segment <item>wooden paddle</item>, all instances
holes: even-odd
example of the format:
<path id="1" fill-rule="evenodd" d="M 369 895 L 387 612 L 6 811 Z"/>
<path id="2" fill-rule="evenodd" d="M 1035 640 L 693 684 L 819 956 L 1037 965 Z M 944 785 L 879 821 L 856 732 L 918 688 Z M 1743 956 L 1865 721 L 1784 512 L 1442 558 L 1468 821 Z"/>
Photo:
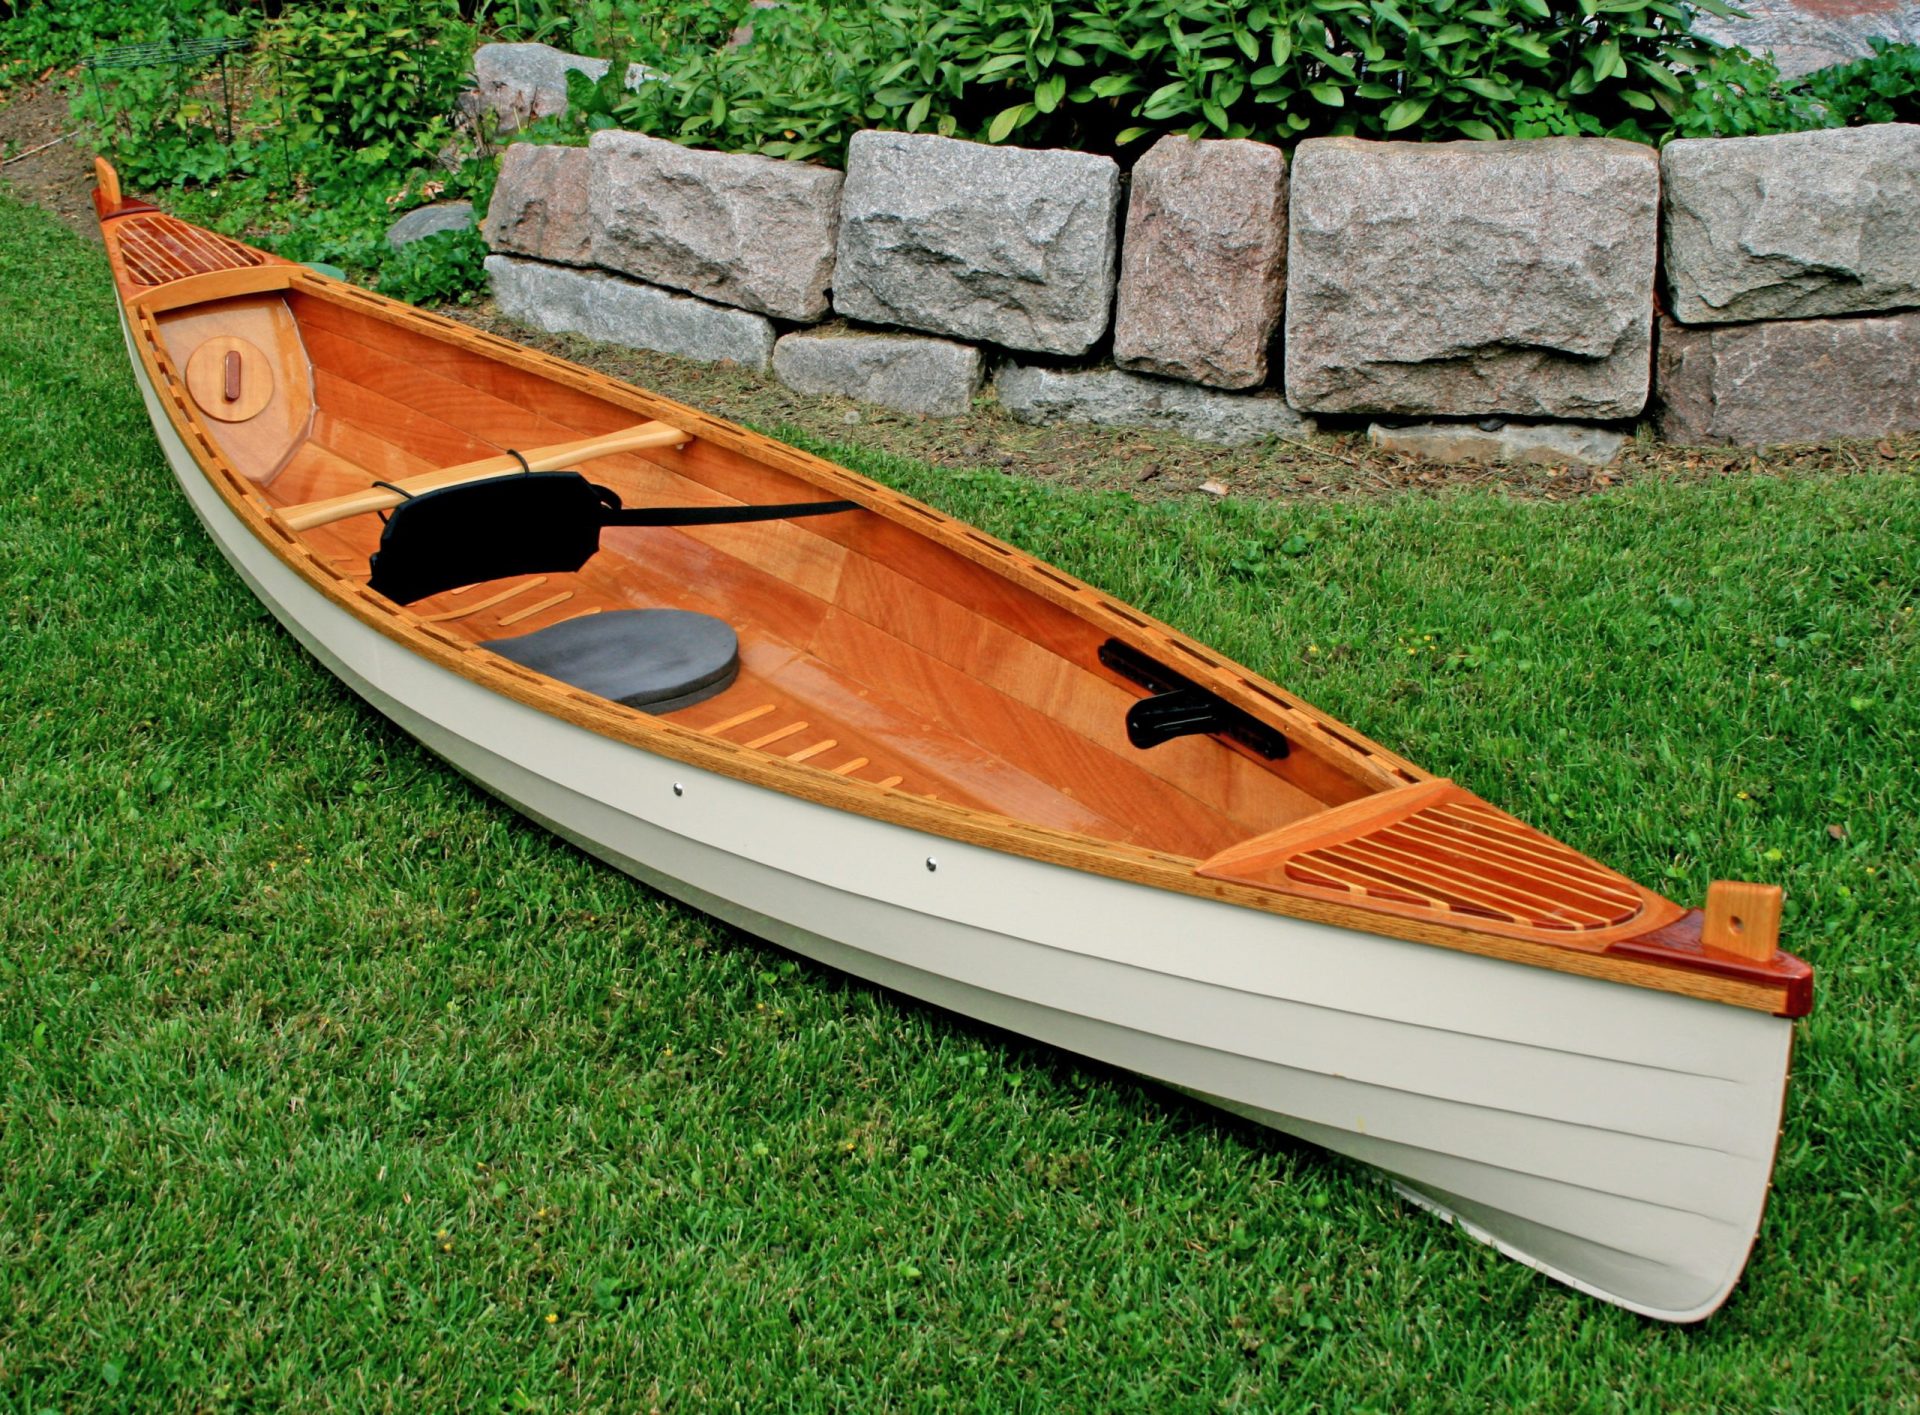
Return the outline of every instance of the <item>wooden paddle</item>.
<path id="1" fill-rule="evenodd" d="M 658 421 L 650 421 L 611 434 L 524 451 L 525 464 L 513 456 L 495 456 L 335 497 L 277 509 L 274 514 L 292 530 L 303 531 L 355 515 L 392 508 L 411 496 L 463 483 L 486 480 L 533 471 L 553 471 L 596 458 L 650 448 L 682 445 L 692 439 L 692 434 Z"/>

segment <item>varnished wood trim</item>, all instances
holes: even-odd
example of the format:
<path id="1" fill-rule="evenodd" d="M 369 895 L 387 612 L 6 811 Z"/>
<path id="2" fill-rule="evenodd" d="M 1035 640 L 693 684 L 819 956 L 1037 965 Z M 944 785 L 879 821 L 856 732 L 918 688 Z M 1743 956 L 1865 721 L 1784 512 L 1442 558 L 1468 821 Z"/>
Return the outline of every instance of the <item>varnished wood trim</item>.
<path id="1" fill-rule="evenodd" d="M 1783 891 L 1778 885 L 1714 880 L 1709 886 L 1704 914 L 1702 939 L 1703 945 L 1752 962 L 1770 962 L 1776 951 L 1783 905 Z"/>
<path id="2" fill-rule="evenodd" d="M 105 157 L 96 156 L 93 163 L 96 185 L 94 197 L 97 214 L 103 218 L 117 212 L 122 204 L 122 193 L 117 170 Z"/>
<path id="3" fill-rule="evenodd" d="M 132 294 L 125 300 L 129 312 L 137 310 L 155 314 L 235 296 L 285 291 L 296 286 L 299 268 L 291 265 L 265 265 L 216 271 L 189 277 Z"/>

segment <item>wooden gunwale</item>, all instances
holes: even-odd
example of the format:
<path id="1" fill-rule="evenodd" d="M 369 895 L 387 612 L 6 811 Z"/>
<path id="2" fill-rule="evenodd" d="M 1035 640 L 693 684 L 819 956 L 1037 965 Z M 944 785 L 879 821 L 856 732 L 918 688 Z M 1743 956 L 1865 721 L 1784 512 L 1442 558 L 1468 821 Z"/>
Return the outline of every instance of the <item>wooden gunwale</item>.
<path id="1" fill-rule="evenodd" d="M 162 345 L 155 315 L 202 301 L 273 289 L 352 309 L 684 429 L 694 437 L 787 473 L 920 535 L 1150 654 L 1167 658 L 1228 701 L 1296 736 L 1304 733 L 1380 791 L 1431 780 L 1429 774 L 1302 701 L 1257 678 L 1151 618 L 967 525 L 846 469 L 583 368 L 267 257 L 269 266 L 196 277 L 122 298 L 137 356 L 162 403 L 224 503 L 269 549 L 339 609 L 446 670 L 589 732 L 789 796 L 933 835 L 1097 875 L 1289 917 L 1556 971 L 1787 1016 L 1803 1015 L 1810 1004 L 1810 969 L 1786 953 L 1762 965 L 1700 953 L 1696 910 L 1676 924 L 1597 953 L 1516 939 L 1203 877 L 1192 858 L 1031 824 L 978 808 L 904 794 L 805 762 L 779 758 L 596 698 L 527 671 L 368 591 L 306 545 L 273 516 L 271 504 L 221 452 L 187 397 L 181 375 Z"/>

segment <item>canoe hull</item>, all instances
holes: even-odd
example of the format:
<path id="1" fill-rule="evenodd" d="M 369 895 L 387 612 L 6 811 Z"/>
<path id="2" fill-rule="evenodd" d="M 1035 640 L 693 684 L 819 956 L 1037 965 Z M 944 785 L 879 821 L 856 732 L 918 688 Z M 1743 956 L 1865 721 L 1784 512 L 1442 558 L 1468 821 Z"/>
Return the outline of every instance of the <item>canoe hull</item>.
<path id="1" fill-rule="evenodd" d="M 953 1011 L 1140 1073 L 1388 1171 L 1419 1203 L 1459 1218 L 1468 1232 L 1580 1289 L 1656 1318 L 1690 1322 L 1715 1311 L 1737 1280 L 1760 1222 L 1779 1124 L 1792 1024 L 1774 1016 L 1259 912 L 1001 853 L 784 795 L 602 737 L 442 669 L 338 607 L 261 542 L 212 487 L 165 414 L 136 355 L 133 365 L 159 439 L 194 509 L 234 568 L 295 637 L 353 690 L 472 780 L 586 850 L 666 893 L 798 953 Z"/>

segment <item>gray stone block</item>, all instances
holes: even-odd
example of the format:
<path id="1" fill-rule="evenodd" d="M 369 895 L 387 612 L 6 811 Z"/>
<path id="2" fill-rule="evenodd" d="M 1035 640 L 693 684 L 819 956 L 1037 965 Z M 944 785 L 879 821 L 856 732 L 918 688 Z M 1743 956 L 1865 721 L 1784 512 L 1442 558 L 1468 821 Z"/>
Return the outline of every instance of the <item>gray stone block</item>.
<path id="1" fill-rule="evenodd" d="M 1266 381 L 1269 350 L 1280 321 L 1286 285 L 1287 171 L 1280 149 L 1244 140 L 1202 141 L 1172 135 L 1159 140 L 1133 168 L 1116 305 L 1113 359 L 1123 368 L 1227 388 L 1253 387 Z"/>
<path id="2" fill-rule="evenodd" d="M 1877 36 L 1896 42 L 1920 43 L 1920 4 L 1912 0 L 1739 0 L 1745 18 L 1722 18 L 1697 9 L 1692 17 L 1693 32 L 1725 45 L 1738 45 L 1756 54 L 1772 52 L 1784 76 L 1792 77 L 1870 54 L 1869 38 Z"/>
<path id="3" fill-rule="evenodd" d="M 843 199 L 833 307 L 848 317 L 1033 351 L 1072 355 L 1086 352 L 1106 332 L 1114 289 L 1119 170 L 1109 158 L 1077 152 L 996 147 L 922 134 L 864 131 L 852 137 Z"/>
<path id="4" fill-rule="evenodd" d="M 1329 137 L 1302 142 L 1295 153 L 1291 178 L 1285 380 L 1289 400 L 1304 411 L 1439 416 L 1503 415 L 1597 420 L 1634 417 L 1643 409 L 1648 391 L 1659 188 L 1658 157 L 1646 146 L 1608 139 L 1562 138 L 1518 142 L 1380 143 Z"/>
<path id="5" fill-rule="evenodd" d="M 429 236 L 470 229 L 474 224 L 474 213 L 471 203 L 466 201 L 451 201 L 420 207 L 403 215 L 388 229 L 387 240 L 391 248 L 396 249 Z"/>
<path id="6" fill-rule="evenodd" d="M 1369 441 L 1383 450 L 1413 455 L 1441 463 L 1521 463 L 1525 464 L 1606 466 L 1615 460 L 1627 442 L 1626 434 L 1610 429 L 1570 423 L 1510 423 L 1493 430 L 1471 424 L 1427 423 L 1393 427 L 1374 424 L 1368 428 Z"/>
<path id="7" fill-rule="evenodd" d="M 1770 136 L 1673 142 L 1662 153 L 1665 214 L 1665 268 L 1671 291 L 1669 312 L 1684 323 L 1714 323 L 1876 312 L 1920 305 L 1920 125 L 1891 124 Z"/>
<path id="8" fill-rule="evenodd" d="M 1719 443 L 1759 446 L 1920 431 L 1920 312 L 1893 315 L 1711 326 L 1686 326 L 1662 319 L 1657 364 L 1658 430 L 1665 440 L 1688 444 Z"/>
<path id="9" fill-rule="evenodd" d="M 608 130 L 592 136 L 591 200 L 594 260 L 602 266 L 723 303 L 790 320 L 815 320 L 827 313 L 843 176 L 832 169 L 756 155 L 702 151 L 642 134 Z"/>
<path id="10" fill-rule="evenodd" d="M 1108 426 L 1167 428 L 1198 440 L 1240 446 L 1273 435 L 1297 437 L 1314 429 L 1277 394 L 1233 393 L 1111 369 L 1059 370 L 1036 366 L 1006 365 L 995 375 L 995 389 L 1002 406 L 1017 420 L 1032 423 L 1082 422 Z"/>
<path id="11" fill-rule="evenodd" d="M 494 299 L 504 314 L 550 332 L 575 333 L 606 342 L 710 362 L 730 361 L 760 371 L 767 369 L 775 340 L 772 322 L 761 316 L 720 306 L 601 272 L 580 270 L 494 254 L 485 260 Z"/>
<path id="12" fill-rule="evenodd" d="M 573 54 L 541 43 L 496 43 L 478 46 L 473 63 L 476 95 L 482 108 L 493 113 L 503 131 L 515 129 L 534 119 L 564 113 L 569 105 L 566 74 L 575 70 L 597 82 L 610 68 L 609 60 Z M 628 66 L 625 86 L 631 90 L 662 76 L 638 63 Z"/>
<path id="13" fill-rule="evenodd" d="M 582 265 L 592 264 L 589 195 L 590 153 L 584 148 L 522 142 L 511 145 L 502 157 L 500 171 L 482 231 L 490 250 L 536 257 L 546 261 Z"/>
<path id="14" fill-rule="evenodd" d="M 932 337 L 855 333 L 820 334 L 797 332 L 781 337 L 773 352 L 773 373 L 787 386 L 805 394 L 844 396 L 904 411 L 937 416 L 953 416 L 967 412 L 984 379 L 983 361 L 979 349 Z"/>

